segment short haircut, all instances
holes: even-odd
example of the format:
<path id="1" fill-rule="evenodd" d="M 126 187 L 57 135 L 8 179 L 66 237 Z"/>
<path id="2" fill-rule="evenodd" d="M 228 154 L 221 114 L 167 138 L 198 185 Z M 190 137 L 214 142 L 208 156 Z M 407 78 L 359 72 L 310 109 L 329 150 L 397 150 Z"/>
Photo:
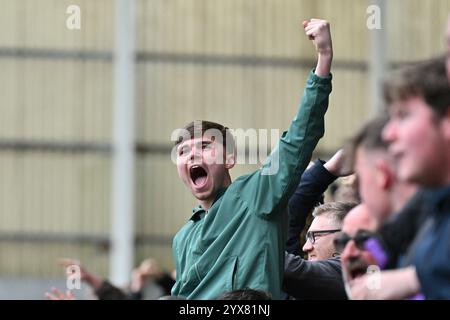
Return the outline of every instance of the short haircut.
<path id="1" fill-rule="evenodd" d="M 434 58 L 410 64 L 393 71 L 384 81 L 383 86 L 383 93 L 385 102 L 388 106 L 396 102 L 403 101 L 411 97 L 418 96 L 423 98 L 425 102 L 429 105 L 437 116 L 441 117 L 445 115 L 450 105 L 450 84 L 447 77 L 446 66 L 446 56 L 441 56 Z"/>
<path id="2" fill-rule="evenodd" d="M 340 201 L 336 202 L 329 202 L 321 205 L 315 208 L 313 212 L 314 217 L 322 216 L 322 215 L 327 217 L 331 219 L 334 225 L 339 228 L 342 226 L 344 219 L 348 212 L 358 205 L 358 202 L 348 201 Z"/>
<path id="3" fill-rule="evenodd" d="M 363 125 L 360 129 L 348 142 L 344 148 L 345 150 L 345 162 L 344 166 L 348 169 L 345 170 L 352 171 L 353 167 L 354 169 L 356 153 L 359 147 L 363 148 L 364 150 L 371 151 L 379 150 L 387 153 L 388 147 L 388 143 L 382 139 L 382 133 L 383 129 L 388 121 L 387 115 L 383 115 L 375 118 L 369 121 Z"/>
<path id="4" fill-rule="evenodd" d="M 217 299 L 220 300 L 272 300 L 272 297 L 270 293 L 265 291 L 252 289 L 248 288 L 243 288 L 245 289 L 237 289 L 223 294 Z"/>
<path id="5" fill-rule="evenodd" d="M 229 128 L 222 125 L 218 123 L 213 122 L 204 120 L 196 120 L 189 123 L 182 128 L 185 135 L 180 135 L 175 142 L 175 146 L 188 139 L 192 139 L 199 135 L 203 136 L 205 133 L 213 131 L 220 134 L 223 146 L 225 147 L 228 153 L 234 152 L 235 148 L 235 141 L 233 136 Z"/>

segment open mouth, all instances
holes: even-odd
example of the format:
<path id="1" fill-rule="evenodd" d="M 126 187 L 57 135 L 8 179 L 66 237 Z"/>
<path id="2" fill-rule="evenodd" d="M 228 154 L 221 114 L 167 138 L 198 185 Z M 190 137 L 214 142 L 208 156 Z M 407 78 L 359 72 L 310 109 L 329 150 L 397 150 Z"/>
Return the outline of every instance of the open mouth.
<path id="1" fill-rule="evenodd" d="M 197 165 L 193 165 L 189 170 L 191 179 L 196 186 L 202 186 L 206 183 L 207 177 L 208 176 L 206 170 L 202 167 Z"/>
<path id="2" fill-rule="evenodd" d="M 354 279 L 359 277 L 362 276 L 367 273 L 367 269 L 368 265 L 364 262 L 359 259 L 355 260 L 351 260 L 347 263 L 347 267 L 349 275 L 350 275 L 351 279 Z"/>
<path id="3" fill-rule="evenodd" d="M 364 268 L 360 267 L 362 268 L 357 268 L 350 270 L 349 269 L 350 273 L 351 279 L 354 279 L 362 276 L 367 273 L 367 268 Z"/>

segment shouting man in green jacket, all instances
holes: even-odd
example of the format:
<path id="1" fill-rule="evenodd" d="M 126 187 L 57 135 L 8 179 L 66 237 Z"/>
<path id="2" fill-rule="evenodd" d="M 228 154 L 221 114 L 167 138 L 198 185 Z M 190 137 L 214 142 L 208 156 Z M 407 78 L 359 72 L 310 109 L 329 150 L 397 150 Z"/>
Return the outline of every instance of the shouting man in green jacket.
<path id="1" fill-rule="evenodd" d="M 277 146 L 260 169 L 250 174 L 242 176 L 232 182 L 228 171 L 235 165 L 234 140 L 228 129 L 219 124 L 206 121 L 194 121 L 186 126 L 176 142 L 177 169 L 181 179 L 198 201 L 199 206 L 194 208 L 192 216 L 176 235 L 173 242 L 173 255 L 176 267 L 176 281 L 171 294 L 189 299 L 215 299 L 223 293 L 237 289 L 248 288 L 266 291 L 275 299 L 282 299 L 281 285 L 284 268 L 284 253 L 287 230 L 287 202 L 298 185 L 300 175 L 308 165 L 313 151 L 324 132 L 324 115 L 328 106 L 328 98 L 331 91 L 331 76 L 330 71 L 333 53 L 329 24 L 325 20 L 312 19 L 303 23 L 305 33 L 314 44 L 318 55 L 317 66 L 309 74 L 299 109 L 288 130 L 284 132 Z"/>

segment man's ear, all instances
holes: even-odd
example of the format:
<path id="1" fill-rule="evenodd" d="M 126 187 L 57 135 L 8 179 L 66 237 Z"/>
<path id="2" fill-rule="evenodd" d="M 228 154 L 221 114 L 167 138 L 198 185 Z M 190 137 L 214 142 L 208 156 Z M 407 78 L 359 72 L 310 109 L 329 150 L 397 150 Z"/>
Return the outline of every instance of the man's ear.
<path id="1" fill-rule="evenodd" d="M 376 183 L 384 190 L 389 189 L 393 183 L 393 179 L 394 179 L 392 170 L 388 164 L 384 160 L 380 159 L 378 159 L 375 164 L 376 174 Z"/>
<path id="2" fill-rule="evenodd" d="M 445 117 L 442 118 L 440 126 L 441 126 L 442 133 L 444 137 L 447 142 L 450 142 L 450 107 L 448 107 L 447 110 Z"/>
<path id="3" fill-rule="evenodd" d="M 229 170 L 229 169 L 233 168 L 236 162 L 236 157 L 235 153 L 230 153 L 225 156 L 225 168 Z"/>

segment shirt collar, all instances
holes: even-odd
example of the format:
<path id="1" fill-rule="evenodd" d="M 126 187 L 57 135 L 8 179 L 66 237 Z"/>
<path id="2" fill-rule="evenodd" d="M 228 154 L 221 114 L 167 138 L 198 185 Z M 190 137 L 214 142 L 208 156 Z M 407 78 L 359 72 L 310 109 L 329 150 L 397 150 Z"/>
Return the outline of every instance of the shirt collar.
<path id="1" fill-rule="evenodd" d="M 204 210 L 200 204 L 199 206 L 197 206 L 192 209 L 193 213 L 190 219 L 191 220 L 195 222 L 200 220 L 200 219 L 208 212 Z M 217 191 L 215 199 L 212 204 L 211 206 L 213 206 L 223 195 L 227 189 L 229 187 L 223 187 Z"/>
<path id="2" fill-rule="evenodd" d="M 198 207 L 193 208 L 193 214 L 190 219 L 191 220 L 195 222 L 200 220 L 204 215 L 207 212 L 200 206 L 202 205 L 196 206 Z"/>

